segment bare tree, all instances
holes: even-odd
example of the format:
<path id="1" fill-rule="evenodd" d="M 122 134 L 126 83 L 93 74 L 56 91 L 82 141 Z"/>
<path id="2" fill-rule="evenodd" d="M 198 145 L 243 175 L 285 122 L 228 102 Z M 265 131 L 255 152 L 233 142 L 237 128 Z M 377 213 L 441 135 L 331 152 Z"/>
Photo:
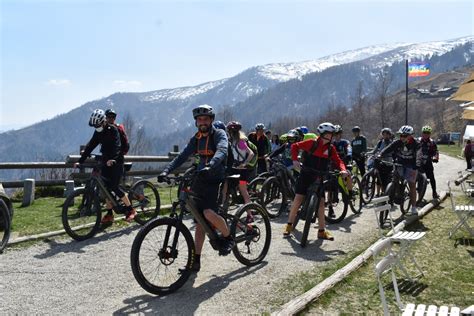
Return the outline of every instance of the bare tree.
<path id="1" fill-rule="evenodd" d="M 234 114 L 232 109 L 230 105 L 223 105 L 221 109 L 217 114 L 217 117 L 222 121 L 225 123 L 226 123 L 234 119 Z"/>
<path id="2" fill-rule="evenodd" d="M 386 127 L 385 112 L 387 104 L 388 93 L 393 80 L 393 75 L 384 67 L 377 75 L 377 80 L 375 86 L 375 93 L 376 99 L 380 106 L 380 113 L 379 113 L 381 121 L 381 128 Z"/>

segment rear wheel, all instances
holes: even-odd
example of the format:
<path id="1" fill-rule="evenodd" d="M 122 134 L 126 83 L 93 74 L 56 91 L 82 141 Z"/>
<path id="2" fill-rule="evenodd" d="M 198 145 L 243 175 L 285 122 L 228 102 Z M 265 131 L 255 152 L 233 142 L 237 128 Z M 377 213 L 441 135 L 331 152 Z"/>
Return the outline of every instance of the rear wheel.
<path id="1" fill-rule="evenodd" d="M 160 198 L 159 193 L 155 186 L 149 181 L 145 180 L 142 180 L 135 183 L 131 188 L 128 194 L 128 196 L 132 205 L 137 212 L 135 219 L 139 224 L 143 225 L 150 220 L 158 216 L 160 212 Z"/>
<path id="2" fill-rule="evenodd" d="M 189 231 L 184 224 L 173 219 L 169 218 L 156 218 L 145 225 L 138 233 L 133 242 L 131 252 L 131 266 L 133 274 L 135 278 L 142 288 L 150 293 L 158 295 L 165 295 L 174 292 L 184 285 L 190 275 L 190 270 L 192 266 L 195 252 L 193 239 Z"/>
<path id="3" fill-rule="evenodd" d="M 410 189 L 408 183 L 405 181 L 404 180 L 402 188 L 404 189 L 402 197 L 402 202 L 400 205 L 400 209 L 403 214 L 405 214 L 409 211 L 411 206 L 412 206 L 410 198 Z"/>
<path id="4" fill-rule="evenodd" d="M 353 213 L 358 214 L 361 212 L 362 208 L 362 196 L 360 180 L 355 176 L 353 175 L 351 178 L 353 187 L 352 190 L 352 196 L 348 197 L 350 198 L 350 207 Z"/>
<path id="5" fill-rule="evenodd" d="M 332 224 L 341 222 L 346 216 L 349 202 L 349 198 L 342 190 L 339 185 L 326 193 L 327 198 L 325 202 L 325 218 L 327 222 Z"/>
<path id="6" fill-rule="evenodd" d="M 233 249 L 233 253 L 238 261 L 247 266 L 252 266 L 261 262 L 265 257 L 269 249 L 271 240 L 271 224 L 267 213 L 263 207 L 256 203 L 248 203 L 238 209 L 231 224 L 230 231 L 236 243 L 235 247 Z M 253 216 L 253 222 L 247 224 L 247 214 L 250 212 Z"/>
<path id="7" fill-rule="evenodd" d="M 90 238 L 96 234 L 100 227 L 101 215 L 101 204 L 98 196 L 93 192 L 87 192 L 83 187 L 82 189 L 78 189 L 71 193 L 66 199 L 63 206 L 62 215 L 62 220 L 63 226 L 68 235 L 77 241 L 81 241 Z"/>
<path id="8" fill-rule="evenodd" d="M 374 196 L 376 184 L 376 179 L 372 172 L 368 172 L 363 176 L 361 182 L 360 180 L 361 192 L 361 197 L 364 204 L 369 204 L 373 198 Z"/>
<path id="9" fill-rule="evenodd" d="M 268 214 L 270 218 L 275 218 L 279 216 L 283 210 L 287 207 L 286 202 L 286 198 L 285 193 L 278 180 L 276 177 L 269 177 L 264 183 L 261 190 L 259 203 L 266 209 Z"/>
<path id="10" fill-rule="evenodd" d="M 265 182 L 266 178 L 260 177 L 258 177 L 254 179 L 248 184 L 247 188 L 250 198 L 252 201 L 256 201 L 258 202 L 259 197 L 260 199 L 261 189 L 264 182 Z"/>
<path id="11" fill-rule="evenodd" d="M 11 227 L 11 220 L 8 207 L 7 206 L 5 202 L 1 199 L 0 200 L 0 253 L 2 253 L 6 246 L 7 246 L 10 235 Z"/>
<path id="12" fill-rule="evenodd" d="M 427 186 L 427 178 L 425 174 L 419 172 L 417 178 L 416 186 L 417 196 L 417 203 L 422 203 L 426 192 Z"/>

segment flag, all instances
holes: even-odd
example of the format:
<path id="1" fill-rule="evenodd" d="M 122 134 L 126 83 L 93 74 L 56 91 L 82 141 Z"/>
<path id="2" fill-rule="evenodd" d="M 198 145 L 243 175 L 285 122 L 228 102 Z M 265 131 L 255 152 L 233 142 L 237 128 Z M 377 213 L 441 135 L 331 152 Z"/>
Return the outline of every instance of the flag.
<path id="1" fill-rule="evenodd" d="M 430 68 L 430 64 L 425 62 L 412 62 L 408 64 L 408 73 L 409 77 L 417 77 L 428 76 L 429 74 Z"/>

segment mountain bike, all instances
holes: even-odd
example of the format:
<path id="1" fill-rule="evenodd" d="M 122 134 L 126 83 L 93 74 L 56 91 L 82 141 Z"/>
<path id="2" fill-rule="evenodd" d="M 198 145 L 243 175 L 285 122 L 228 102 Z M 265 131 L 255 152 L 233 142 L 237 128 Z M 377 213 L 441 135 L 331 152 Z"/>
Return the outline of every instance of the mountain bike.
<path id="1" fill-rule="evenodd" d="M 407 181 L 403 177 L 399 175 L 398 168 L 403 168 L 403 164 L 395 163 L 391 163 L 392 167 L 393 165 L 392 180 L 388 185 L 384 194 L 390 197 L 389 203 L 393 206 L 395 204 L 399 205 L 401 213 L 405 215 L 411 207 L 410 193 L 410 189 Z M 388 216 L 388 210 L 380 213 L 379 220 L 380 227 L 384 227 L 383 226 Z M 388 161 L 384 163 L 389 164 Z"/>
<path id="2" fill-rule="evenodd" d="M 189 185 L 183 185 L 180 194 L 179 200 L 174 202 L 169 217 L 157 218 L 151 221 L 140 230 L 134 239 L 131 251 L 131 266 L 134 277 L 143 289 L 153 294 L 160 295 L 170 294 L 183 286 L 190 276 L 195 252 L 194 241 L 190 231 L 182 221 L 187 210 L 192 214 L 197 223 L 201 225 L 205 232 L 213 249 L 220 250 L 220 234 L 214 229 L 197 208 L 197 202 L 202 198 L 191 191 Z M 217 211 L 225 220 L 230 229 L 230 233 L 236 244 L 232 251 L 237 260 L 247 266 L 254 266 L 261 262 L 265 257 L 270 246 L 271 238 L 271 227 L 269 218 L 264 208 L 258 204 L 252 202 L 241 206 L 233 213 L 229 213 L 224 199 L 224 206 Z M 167 182 L 188 184 L 192 182 L 194 177 L 201 176 L 197 173 L 171 178 L 167 178 Z M 253 214 L 253 219 L 252 223 L 247 222 L 247 214 L 249 210 Z M 233 179 L 237 176 L 229 176 Z"/>
<path id="3" fill-rule="evenodd" d="M 10 211 L 6 203 L 0 197 L 0 253 L 2 253 L 8 243 L 11 231 L 11 218 Z"/>
<path id="4" fill-rule="evenodd" d="M 355 214 L 359 214 L 361 211 L 363 206 L 362 191 L 361 181 L 359 179 L 356 175 L 352 174 L 351 169 L 352 171 L 352 165 L 348 164 L 350 165 L 347 165 L 347 170 L 349 171 L 352 183 L 352 196 L 349 196 L 349 205 L 351 209 L 351 211 Z M 344 191 L 349 195 L 349 194 L 348 190 L 343 188 Z M 344 181 L 341 182 L 343 182 L 343 186 L 345 187 L 346 185 Z"/>
<path id="5" fill-rule="evenodd" d="M 283 210 L 285 210 L 288 206 L 288 200 L 294 199 L 295 195 L 294 189 L 296 181 L 291 171 L 284 165 L 280 159 L 273 158 L 270 169 L 269 176 L 264 182 L 261 188 L 259 199 L 260 204 L 265 207 L 271 219 L 279 216 Z"/>
<path id="6" fill-rule="evenodd" d="M 373 167 L 369 169 L 360 181 L 361 185 L 362 196 L 362 200 L 364 204 L 369 204 L 373 198 L 375 194 L 376 190 L 376 185 L 383 185 L 380 172 L 380 168 L 384 165 L 392 167 L 391 162 L 381 160 L 373 157 Z M 385 192 L 386 187 L 382 187 L 382 192 Z"/>
<path id="7" fill-rule="evenodd" d="M 315 176 L 316 180 L 309 188 L 304 203 L 298 212 L 293 225 L 294 230 L 301 219 L 305 221 L 300 243 L 301 247 L 305 247 L 307 240 L 311 223 L 315 223 L 317 219 L 321 197 L 325 197 L 325 219 L 330 223 L 336 223 L 342 221 L 347 212 L 349 196 L 345 193 L 338 194 L 340 185 L 338 184 L 334 188 L 334 182 L 339 183 L 340 173 L 337 171 L 320 171 L 306 167 L 302 167 L 304 172 L 309 172 Z M 329 215 L 333 213 L 334 217 Z"/>
<path id="8" fill-rule="evenodd" d="M 77 241 L 81 241 L 92 237 L 99 231 L 103 212 L 105 212 L 105 200 L 111 201 L 113 211 L 120 214 L 125 214 L 128 209 L 120 199 L 106 188 L 105 180 L 100 173 L 100 156 L 95 156 L 96 163 L 92 165 L 93 171 L 83 187 L 74 190 L 65 200 L 62 211 L 62 220 L 63 226 L 68 235 Z M 132 206 L 136 211 L 135 221 L 143 225 L 151 219 L 157 217 L 160 211 L 160 197 L 158 192 L 154 185 L 149 181 L 145 180 L 140 180 L 130 187 L 120 184 L 119 188 L 127 194 Z"/>

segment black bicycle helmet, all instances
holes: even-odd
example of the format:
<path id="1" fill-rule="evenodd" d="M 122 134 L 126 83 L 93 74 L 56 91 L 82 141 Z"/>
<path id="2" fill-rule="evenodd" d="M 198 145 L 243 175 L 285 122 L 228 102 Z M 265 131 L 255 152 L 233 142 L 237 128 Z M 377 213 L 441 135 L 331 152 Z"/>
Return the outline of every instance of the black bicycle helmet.
<path id="1" fill-rule="evenodd" d="M 200 116 L 208 116 L 212 118 L 213 119 L 215 118 L 215 114 L 212 107 L 206 104 L 202 105 L 200 105 L 193 109 L 193 115 L 194 119 L 195 119 Z"/>
<path id="2" fill-rule="evenodd" d="M 105 111 L 105 115 L 106 117 L 111 116 L 116 117 L 117 115 L 117 113 L 112 109 L 108 109 Z"/>
<path id="3" fill-rule="evenodd" d="M 361 130 L 359 126 L 355 126 L 352 128 L 352 132 L 360 132 Z"/>

